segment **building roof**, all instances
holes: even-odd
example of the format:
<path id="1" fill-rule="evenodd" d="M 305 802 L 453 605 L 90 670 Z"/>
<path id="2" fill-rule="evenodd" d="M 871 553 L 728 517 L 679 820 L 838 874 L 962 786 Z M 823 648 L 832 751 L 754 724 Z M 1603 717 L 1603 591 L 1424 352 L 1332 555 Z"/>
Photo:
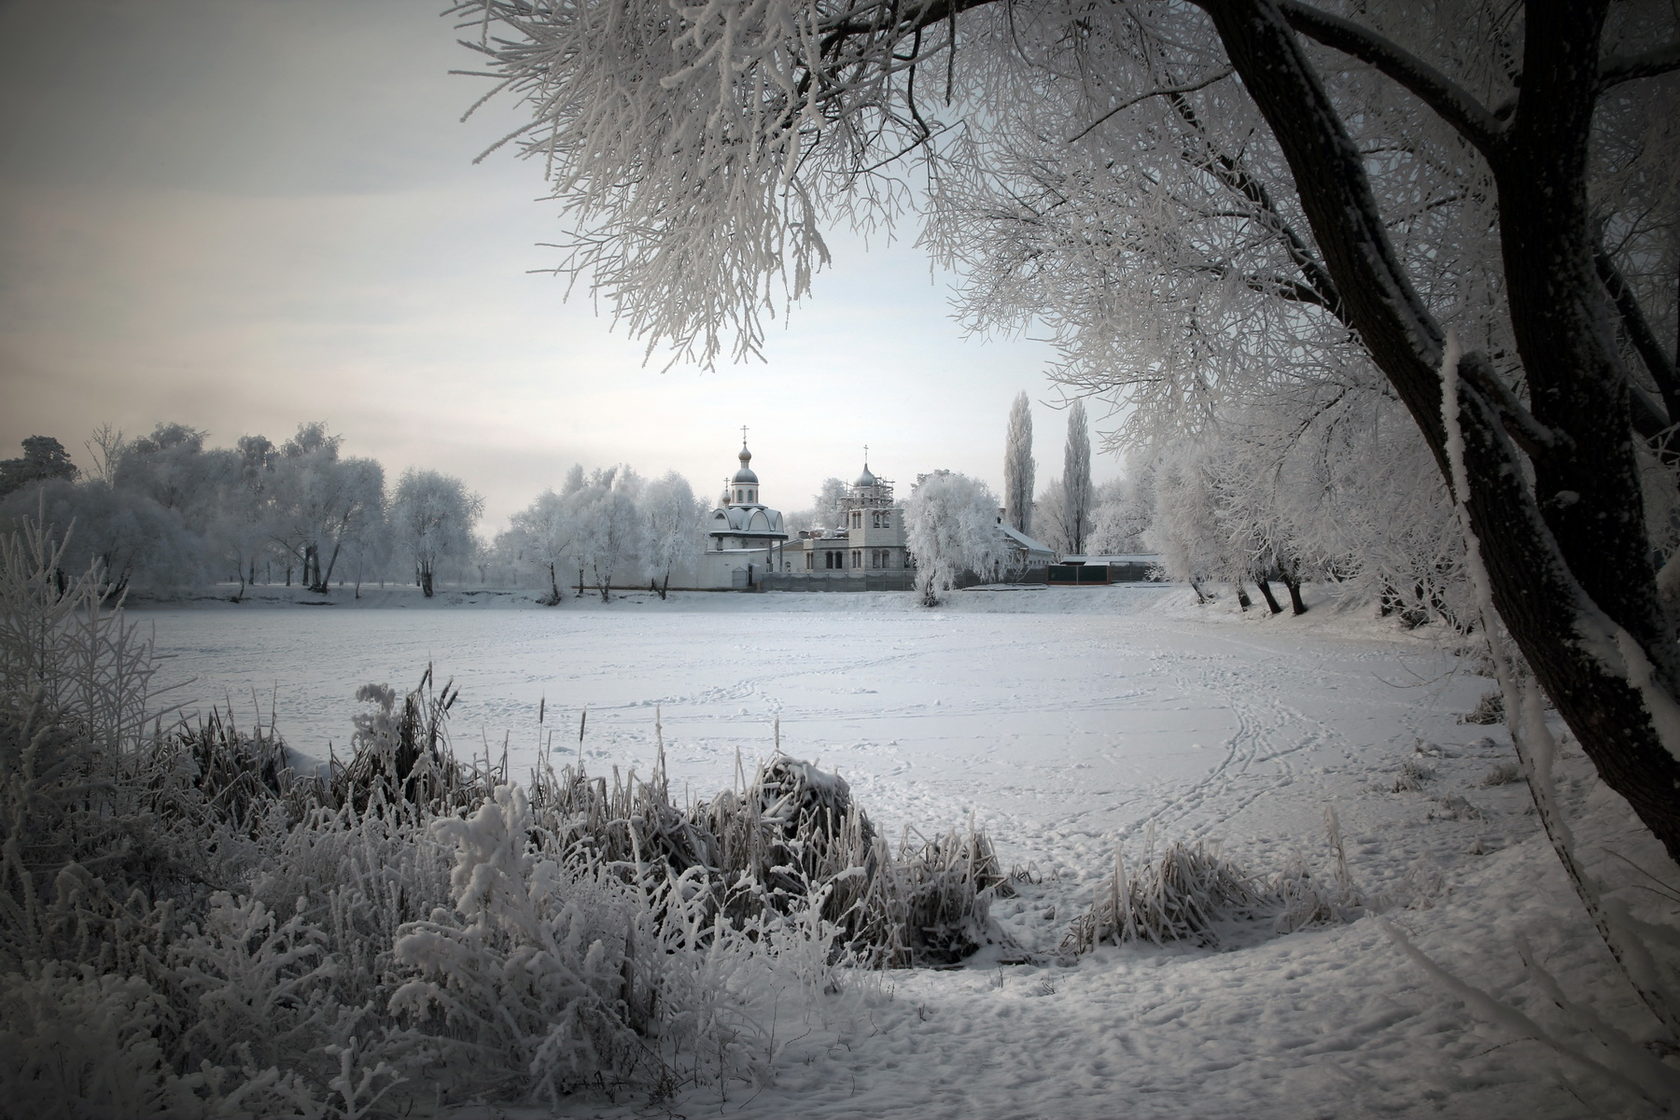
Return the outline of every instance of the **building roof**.
<path id="1" fill-rule="evenodd" d="M 1000 523 L 999 528 L 1006 538 L 1017 546 L 1030 553 L 1039 552 L 1054 556 L 1054 551 L 1041 542 L 1024 534 L 1006 523 Z"/>
<path id="2" fill-rule="evenodd" d="M 758 504 L 734 504 L 724 508 L 713 510 L 707 530 L 712 535 L 735 535 L 748 536 L 757 535 L 785 537 L 782 515 L 780 511 Z"/>
<path id="3" fill-rule="evenodd" d="M 759 480 L 756 474 L 750 467 L 750 463 L 752 456 L 744 441 L 742 448 L 738 456 L 741 465 L 733 477 L 732 483 L 757 485 Z"/>

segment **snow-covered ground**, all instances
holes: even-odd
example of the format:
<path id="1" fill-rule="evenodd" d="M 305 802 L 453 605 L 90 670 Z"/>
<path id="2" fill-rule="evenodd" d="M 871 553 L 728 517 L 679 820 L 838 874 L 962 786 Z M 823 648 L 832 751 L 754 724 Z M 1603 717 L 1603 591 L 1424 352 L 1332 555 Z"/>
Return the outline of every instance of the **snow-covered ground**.
<path id="1" fill-rule="evenodd" d="M 166 679 L 194 679 L 175 699 L 232 705 L 241 723 L 273 717 L 292 746 L 317 754 L 345 747 L 359 683 L 415 684 L 429 661 L 462 690 L 450 724 L 458 753 L 508 755 L 517 773 L 550 758 L 647 772 L 662 734 L 673 786 L 706 797 L 780 748 L 843 775 L 863 809 L 890 834 L 980 824 L 1026 881 L 992 911 L 1012 949 L 993 949 L 962 970 L 894 973 L 861 982 L 867 999 L 788 1010 L 774 1084 L 697 1092 L 662 1104 L 577 1098 L 567 1115 L 813 1117 L 1168 1117 L 1523 1116 L 1531 1120 L 1620 1114 L 1628 1106 L 1591 1083 L 1564 1086 L 1554 1056 L 1480 1024 L 1396 948 L 1383 924 L 1391 921 L 1452 971 L 1543 1015 L 1513 946 L 1521 936 L 1577 997 L 1635 1023 L 1534 820 L 1522 784 L 1482 784 L 1510 755 L 1502 730 L 1458 722 L 1492 686 L 1447 649 L 1325 602 L 1301 620 L 1197 607 L 1182 588 L 975 589 L 930 612 L 907 594 L 638 595 L 538 609 L 522 595 L 459 595 L 429 606 L 404 589 L 281 611 L 255 604 L 136 609 L 130 617 L 153 625 Z M 1137 861 L 1151 844 L 1202 840 L 1257 874 L 1302 860 L 1328 879 L 1333 865 L 1324 818 L 1335 810 L 1355 883 L 1383 914 L 1288 934 L 1249 928 L 1217 947 L 1106 947 L 1072 963 L 1055 953 L 1064 932 L 1112 871 L 1116 845 Z M 1621 820 L 1569 759 L 1567 793 L 1596 807 L 1596 835 Z"/>

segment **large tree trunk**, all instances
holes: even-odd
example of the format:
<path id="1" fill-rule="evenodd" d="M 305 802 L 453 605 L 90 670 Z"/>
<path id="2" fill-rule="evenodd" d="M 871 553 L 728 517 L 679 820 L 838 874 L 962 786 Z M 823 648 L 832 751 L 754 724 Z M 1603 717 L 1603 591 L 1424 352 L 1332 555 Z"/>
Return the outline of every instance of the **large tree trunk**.
<path id="1" fill-rule="evenodd" d="M 424 598 L 430 598 L 434 596 L 433 570 L 430 564 L 421 564 L 419 571 L 419 582 Z"/>
<path id="2" fill-rule="evenodd" d="M 1299 579 L 1290 567 L 1286 567 L 1280 577 L 1286 588 L 1290 599 L 1292 615 L 1299 616 L 1305 614 L 1308 609 L 1301 595 L 1301 584 Z"/>
<path id="3" fill-rule="evenodd" d="M 1270 613 L 1274 615 L 1282 613 L 1283 609 L 1276 598 L 1268 580 L 1264 578 L 1256 578 L 1256 584 L 1268 607 Z"/>
<path id="4" fill-rule="evenodd" d="M 1510 309 L 1536 418 L 1552 432 L 1531 454 L 1536 490 L 1527 486 L 1524 459 L 1506 433 L 1495 405 L 1479 388 L 1493 373 L 1477 355 L 1465 356 L 1457 409 L 1467 487 L 1451 486 L 1467 515 L 1488 573 L 1493 603 L 1548 696 L 1599 771 L 1680 864 L 1680 762 L 1664 743 L 1652 708 L 1673 708 L 1680 676 L 1655 585 L 1631 439 L 1626 380 L 1604 312 L 1605 295 L 1595 273 L 1584 189 L 1588 129 L 1595 97 L 1602 1 L 1531 2 L 1520 103 L 1490 162 L 1497 182 Z M 1283 17 L 1272 4 L 1253 0 L 1203 0 L 1245 85 L 1266 118 L 1289 161 L 1312 231 L 1345 303 L 1344 312 L 1413 416 L 1451 485 L 1450 436 L 1442 414 L 1444 333 L 1413 290 L 1390 245 L 1360 157 Z M 1640 658 L 1651 666 L 1643 688 L 1631 684 Z"/>

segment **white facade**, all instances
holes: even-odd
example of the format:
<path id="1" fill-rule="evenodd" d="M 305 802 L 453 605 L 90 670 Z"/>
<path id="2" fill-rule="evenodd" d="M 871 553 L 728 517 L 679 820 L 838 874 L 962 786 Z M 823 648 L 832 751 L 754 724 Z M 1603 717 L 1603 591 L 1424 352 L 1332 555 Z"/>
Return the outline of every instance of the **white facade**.
<path id="1" fill-rule="evenodd" d="M 726 481 L 722 503 L 707 516 L 705 551 L 700 558 L 693 586 L 703 589 L 744 589 L 756 586 L 766 572 L 782 570 L 781 552 L 787 539 L 782 512 L 759 501 L 759 478 L 750 466 L 752 455 L 743 437 L 738 470 Z"/>
<path id="2" fill-rule="evenodd" d="M 794 576 L 833 577 L 840 575 L 864 575 L 906 571 L 911 565 L 907 554 L 904 510 L 894 502 L 892 482 L 873 475 L 866 461 L 863 470 L 847 494 L 841 525 L 811 531 L 786 544 L 783 555 L 788 567 L 781 569 Z"/>

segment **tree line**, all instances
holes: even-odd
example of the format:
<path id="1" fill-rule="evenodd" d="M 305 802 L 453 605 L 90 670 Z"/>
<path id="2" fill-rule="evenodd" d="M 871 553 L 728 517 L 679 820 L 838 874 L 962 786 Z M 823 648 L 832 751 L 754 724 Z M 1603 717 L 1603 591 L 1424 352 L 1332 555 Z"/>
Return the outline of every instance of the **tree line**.
<path id="1" fill-rule="evenodd" d="M 625 467 L 592 473 L 574 466 L 560 492 L 547 491 L 513 519 L 513 527 L 489 543 L 474 535 L 484 503 L 461 479 L 432 470 L 408 469 L 390 487 L 380 462 L 344 453 L 341 437 L 318 421 L 301 423 L 293 436 L 278 444 L 262 435 L 241 435 L 232 447 L 207 446 L 207 432 L 174 422 L 158 423 L 150 434 L 131 439 L 105 424 L 85 443 L 88 468 L 79 469 L 56 437 L 31 436 L 19 458 L 0 461 L 0 528 L 33 518 L 69 537 L 63 563 L 75 573 L 95 567 L 112 590 L 178 594 L 211 583 L 232 583 L 236 602 L 255 584 L 283 584 L 325 595 L 333 586 L 410 581 L 431 598 L 442 573 L 484 581 L 496 569 L 520 575 L 542 568 L 548 576 L 550 603 L 561 601 L 556 573 L 577 570 L 580 593 L 585 581 L 605 593 L 616 577 L 650 578 L 662 592 L 674 567 L 699 550 L 702 513 L 684 481 L 674 475 L 647 483 Z"/>

